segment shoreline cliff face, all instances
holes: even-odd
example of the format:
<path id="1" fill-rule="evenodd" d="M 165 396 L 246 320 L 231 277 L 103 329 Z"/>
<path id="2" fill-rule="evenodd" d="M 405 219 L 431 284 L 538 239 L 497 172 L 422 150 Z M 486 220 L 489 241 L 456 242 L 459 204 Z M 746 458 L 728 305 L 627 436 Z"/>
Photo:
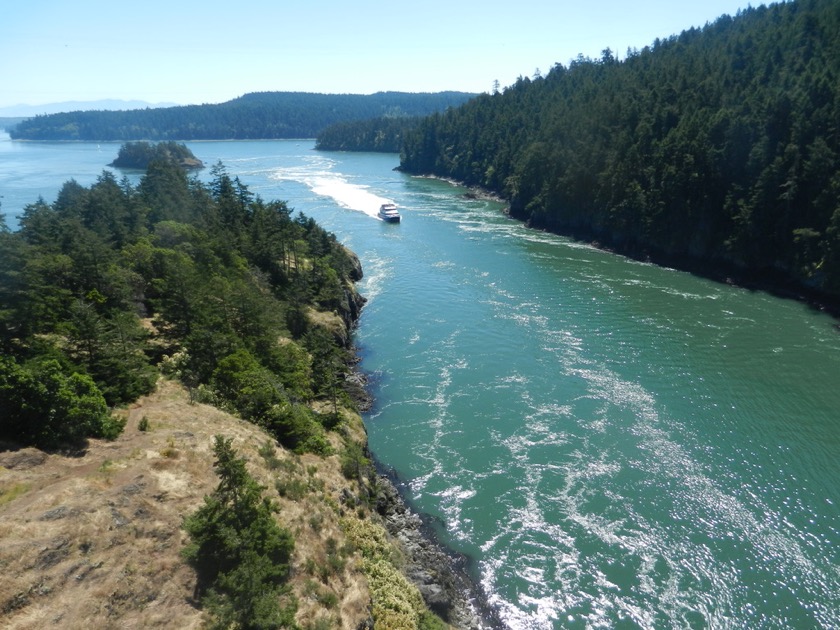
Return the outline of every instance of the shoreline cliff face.
<path id="1" fill-rule="evenodd" d="M 411 509 L 399 490 L 403 484 L 380 465 L 379 492 L 376 507 L 377 511 L 384 520 L 387 530 L 401 545 L 406 555 L 405 574 L 416 585 L 430 609 L 454 627 L 465 630 L 498 629 L 506 627 L 487 599 L 486 595 L 468 573 L 469 559 L 450 550 L 438 540 L 431 526 L 418 514 Z"/>
<path id="2" fill-rule="evenodd" d="M 67 628 L 105 627 L 200 628 L 207 619 L 196 597 L 196 575 L 180 554 L 189 538 L 182 528 L 183 518 L 194 512 L 217 485 L 212 446 L 215 435 L 227 436 L 268 499 L 278 506 L 277 521 L 295 537 L 287 596 L 297 604 L 296 623 L 303 627 L 330 627 L 348 630 L 377 627 L 442 627 L 430 609 L 455 628 L 482 628 L 469 595 L 470 584 L 456 572 L 452 559 L 423 534 L 421 519 L 410 512 L 391 483 L 371 469 L 364 475 L 348 475 L 345 456 L 354 443 L 360 453 L 367 453 L 367 436 L 360 414 L 341 408 L 339 425 L 327 434 L 332 454 L 296 453 L 281 446 L 260 427 L 210 405 L 198 402 L 180 382 L 160 377 L 154 391 L 115 413 L 126 426 L 115 440 L 90 439 L 81 449 L 48 451 L 0 443 L 0 626 L 18 630 L 57 625 Z M 323 314 L 348 342 L 365 300 L 349 282 L 341 312 Z M 385 589 L 376 579 L 384 570 L 390 576 Z M 353 393 L 364 392 L 363 379 L 357 379 Z M 360 264 L 352 275 L 361 278 Z"/>

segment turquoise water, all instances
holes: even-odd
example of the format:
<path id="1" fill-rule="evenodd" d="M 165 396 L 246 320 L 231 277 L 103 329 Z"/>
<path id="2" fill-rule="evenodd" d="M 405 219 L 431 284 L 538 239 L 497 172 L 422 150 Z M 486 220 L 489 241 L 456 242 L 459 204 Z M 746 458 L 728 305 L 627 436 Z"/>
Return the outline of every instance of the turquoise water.
<path id="1" fill-rule="evenodd" d="M 188 143 L 208 165 L 219 159 L 264 199 L 280 198 L 319 221 L 359 254 L 367 275 L 359 287 L 368 299 L 356 337 L 377 401 L 366 418 L 372 451 L 404 481 L 412 506 L 432 517 L 442 541 L 472 559 L 471 570 L 509 628 L 838 628 L 840 617 L 840 335 L 833 320 L 800 304 L 631 261 L 558 237 L 528 230 L 504 217 L 497 202 L 464 198 L 463 190 L 440 181 L 409 177 L 394 171 L 395 155 L 317 153 L 311 141 Z M 0 141 L 0 192 L 4 212 L 18 212 L 30 181 L 49 203 L 68 176 L 88 185 L 116 154 L 117 146 L 24 144 Z M 373 216 L 384 201 L 396 201 L 404 218 L 400 225 L 385 224 Z"/>

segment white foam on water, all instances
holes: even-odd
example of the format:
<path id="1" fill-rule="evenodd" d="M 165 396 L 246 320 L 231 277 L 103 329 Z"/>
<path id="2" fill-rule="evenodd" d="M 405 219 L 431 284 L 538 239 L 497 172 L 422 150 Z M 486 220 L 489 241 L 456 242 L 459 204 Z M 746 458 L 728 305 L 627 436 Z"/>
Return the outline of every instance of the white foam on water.
<path id="1" fill-rule="evenodd" d="M 390 276 L 390 269 L 393 262 L 383 257 L 375 257 L 365 262 L 365 273 L 360 287 L 368 302 L 369 308 L 374 300 L 381 292 L 385 283 Z"/>
<path id="2" fill-rule="evenodd" d="M 377 214 L 382 204 L 392 202 L 390 200 L 372 193 L 366 186 L 351 183 L 338 176 L 316 178 L 311 186 L 314 193 L 332 198 L 341 206 L 353 210 L 360 211 L 372 217 L 378 218 Z"/>
<path id="3" fill-rule="evenodd" d="M 349 180 L 346 175 L 338 173 L 333 170 L 336 164 L 334 160 L 320 156 L 310 156 L 305 159 L 305 165 L 287 168 L 281 167 L 276 169 L 271 173 L 270 178 L 276 180 L 286 180 L 300 182 L 309 187 L 315 194 L 333 199 L 340 207 L 364 213 L 374 218 L 379 219 L 377 215 L 380 206 L 385 203 L 393 203 L 390 199 L 380 196 L 371 191 L 369 186 L 355 183 Z"/>
<path id="4" fill-rule="evenodd" d="M 701 618 L 712 627 L 729 627 L 743 619 L 735 603 L 740 569 L 709 549 L 702 540 L 683 539 L 678 531 L 670 531 L 667 524 L 646 522 L 632 496 L 623 496 L 616 483 L 625 467 L 636 467 L 659 479 L 671 479 L 673 487 L 683 489 L 674 502 L 676 519 L 704 524 L 701 530 L 712 539 L 740 538 L 755 553 L 757 561 L 778 567 L 781 575 L 818 576 L 821 572 L 803 552 L 799 540 L 776 523 L 778 515 L 762 512 L 718 484 L 709 471 L 670 436 L 671 422 L 657 411 L 654 398 L 637 383 L 625 381 L 603 366 L 574 369 L 605 407 L 600 408 L 605 416 L 628 409 L 636 419 L 624 428 L 606 418 L 613 432 L 625 432 L 649 458 L 637 462 L 608 451 L 595 452 L 585 438 L 575 453 L 561 465 L 567 483 L 553 502 L 538 490 L 545 467 L 528 461 L 530 449 L 538 442 L 544 428 L 537 424 L 533 433 L 504 440 L 524 477 L 520 498 L 508 503 L 499 519 L 500 533 L 482 546 L 487 559 L 482 568 L 482 582 L 509 628 L 553 629 L 561 616 L 585 614 L 587 627 L 607 627 L 617 618 L 631 619 L 641 627 L 656 627 L 655 608 L 674 628 L 686 624 L 686 614 Z M 614 582 L 600 568 L 612 562 L 625 567 L 635 567 L 630 589 Z M 529 586 L 513 601 L 498 594 L 498 582 L 513 574 Z M 546 536 L 555 542 L 552 550 L 544 554 L 522 554 L 515 562 L 509 555 L 509 547 L 521 550 Z M 532 577 L 554 571 L 563 587 L 560 594 L 533 581 Z M 828 604 L 817 603 L 814 607 L 815 617 L 829 623 L 837 617 Z M 582 536 L 598 539 L 600 551 L 580 552 L 578 540 Z M 611 508 L 603 514 L 593 509 L 591 500 L 603 497 Z M 802 584 L 818 603 L 824 584 Z M 559 505 L 562 522 L 551 520 Z M 652 610 L 640 595 L 657 604 Z M 597 588 L 586 587 L 593 579 Z"/>
<path id="5" fill-rule="evenodd" d="M 730 627 L 746 620 L 738 602 L 741 565 L 704 541 L 737 540 L 738 554 L 750 553 L 781 575 L 798 575 L 797 589 L 809 592 L 813 617 L 830 625 L 838 616 L 824 596 L 839 579 L 826 573 L 804 552 L 801 536 L 759 497 L 747 497 L 723 482 L 693 453 L 690 430 L 668 414 L 654 395 L 638 382 L 626 379 L 586 353 L 583 341 L 568 331 L 551 330 L 540 305 L 527 302 L 498 288 L 493 303 L 500 318 L 513 320 L 549 343 L 542 348 L 553 357 L 559 378 L 578 379 L 583 395 L 570 401 L 531 400 L 527 391 L 517 393 L 533 410 L 515 435 L 496 435 L 496 442 L 509 450 L 512 467 L 508 474 L 523 481 L 515 493 L 499 498 L 498 533 L 482 543 L 481 583 L 506 624 L 512 629 L 551 629 L 565 619 L 593 628 L 608 627 L 618 619 L 631 620 L 640 627 L 655 627 L 666 619 L 670 627 L 694 626 L 700 621 L 711 627 Z M 646 520 L 647 508 L 627 485 L 628 472 L 645 480 L 655 480 L 660 494 L 673 496 L 674 525 Z M 549 446 L 557 449 L 560 471 L 537 458 L 532 451 Z M 494 387 L 509 390 L 520 383 L 515 374 L 501 376 Z M 556 496 L 544 494 L 558 477 L 567 480 Z M 546 539 L 554 543 L 542 553 L 523 551 Z M 693 523 L 694 539 L 684 536 L 679 521 Z M 621 567 L 617 579 L 602 570 L 607 565 Z M 688 299 L 714 299 L 713 295 L 679 294 Z M 625 442 L 617 450 L 603 448 L 612 441 Z M 571 434 L 557 429 L 568 424 L 573 424 Z M 767 622 L 783 623 L 783 613 Z M 518 583 L 513 590 L 500 585 Z M 595 432 L 611 437 L 604 442 Z"/>

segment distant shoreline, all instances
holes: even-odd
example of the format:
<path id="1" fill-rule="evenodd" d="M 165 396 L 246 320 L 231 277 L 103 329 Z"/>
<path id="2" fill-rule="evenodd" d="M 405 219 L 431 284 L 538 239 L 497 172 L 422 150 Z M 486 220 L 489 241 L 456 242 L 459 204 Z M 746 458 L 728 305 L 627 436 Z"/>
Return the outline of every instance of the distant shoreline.
<path id="1" fill-rule="evenodd" d="M 825 313 L 838 321 L 837 328 L 840 332 L 840 298 L 834 298 L 821 292 L 793 282 L 770 270 L 759 270 L 753 271 L 719 263 L 712 263 L 685 255 L 681 256 L 648 251 L 634 252 L 600 238 L 596 235 L 572 230 L 560 231 L 532 226 L 511 214 L 508 200 L 493 192 L 476 186 L 471 186 L 451 178 L 425 174 L 416 174 L 396 168 L 413 177 L 439 180 L 467 190 L 465 197 L 490 200 L 504 205 L 502 212 L 511 219 L 529 229 L 571 239 L 577 242 L 587 244 L 599 250 L 615 254 L 636 261 L 649 263 L 665 268 L 677 270 L 720 283 L 753 291 L 761 291 L 781 299 L 789 299 L 802 303 L 815 310 Z"/>

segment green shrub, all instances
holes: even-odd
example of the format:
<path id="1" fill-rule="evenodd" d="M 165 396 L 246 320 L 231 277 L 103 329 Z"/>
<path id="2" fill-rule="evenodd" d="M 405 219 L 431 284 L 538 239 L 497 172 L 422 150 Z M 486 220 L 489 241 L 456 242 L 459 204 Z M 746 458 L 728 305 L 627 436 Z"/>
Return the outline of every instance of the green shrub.
<path id="1" fill-rule="evenodd" d="M 298 501 L 304 498 L 310 491 L 309 485 L 306 481 L 296 477 L 291 477 L 287 479 L 279 479 L 275 480 L 275 488 L 280 496 L 294 501 Z"/>
<path id="2" fill-rule="evenodd" d="M 296 403 L 286 403 L 272 408 L 261 424 L 275 436 L 281 444 L 298 452 L 311 452 L 316 454 L 327 455 L 331 453 L 331 447 L 327 441 L 323 427 L 315 420 L 314 412 L 305 405 Z"/>
<path id="3" fill-rule="evenodd" d="M 352 552 L 352 547 L 338 548 L 337 543 L 334 538 L 331 537 L 326 540 L 326 561 L 324 564 L 324 569 L 327 575 L 337 574 L 342 572 L 346 565 L 346 555 Z"/>
<path id="4" fill-rule="evenodd" d="M 363 559 L 363 570 L 368 580 L 372 599 L 372 612 L 376 629 L 397 630 L 418 629 L 422 615 L 428 611 L 418 590 L 395 566 L 392 560 L 394 549 L 388 541 L 387 534 L 383 527 L 368 520 L 346 519 L 341 520 L 341 525 L 351 543 L 361 552 Z"/>
<path id="5" fill-rule="evenodd" d="M 449 626 L 441 619 L 433 613 L 429 611 L 426 611 L 421 614 L 418 623 L 418 630 L 448 630 Z"/>
<path id="6" fill-rule="evenodd" d="M 282 343 L 275 343 L 266 353 L 265 364 L 280 380 L 292 399 L 307 400 L 312 397 L 312 369 L 310 356 L 300 345 L 292 341 L 286 341 Z"/>
<path id="7" fill-rule="evenodd" d="M 325 429 L 329 431 L 335 430 L 341 423 L 344 419 L 341 413 L 333 412 L 318 415 L 318 420 Z"/>
<path id="8" fill-rule="evenodd" d="M 213 373 L 212 384 L 214 391 L 240 415 L 247 420 L 258 422 L 269 415 L 275 406 L 284 404 L 288 401 L 283 387 L 279 380 L 260 364 L 254 356 L 246 350 L 241 349 L 219 361 Z"/>
<path id="9" fill-rule="evenodd" d="M 267 440 L 258 448 L 258 453 L 264 460 L 267 467 L 271 470 L 275 470 L 281 467 L 282 463 L 280 459 L 276 455 L 275 446 L 272 440 Z"/>
<path id="10" fill-rule="evenodd" d="M 31 367 L 20 365 L 10 357 L 1 357 L 0 362 L 0 415 L 4 420 L 0 428 L 0 436 L 13 441 L 45 448 L 52 448 L 69 444 L 77 444 L 88 437 L 115 438 L 122 431 L 122 422 L 111 418 L 103 395 L 89 376 L 77 373 L 66 374 L 57 360 L 51 359 Z"/>
<path id="11" fill-rule="evenodd" d="M 113 415 L 109 415 L 102 419 L 100 428 L 97 437 L 108 440 L 115 440 L 123 432 L 127 419 L 118 417 Z"/>
<path id="12" fill-rule="evenodd" d="M 336 607 L 338 603 L 338 596 L 334 592 L 327 590 L 321 590 L 317 596 L 317 600 L 326 608 L 331 609 Z"/>

